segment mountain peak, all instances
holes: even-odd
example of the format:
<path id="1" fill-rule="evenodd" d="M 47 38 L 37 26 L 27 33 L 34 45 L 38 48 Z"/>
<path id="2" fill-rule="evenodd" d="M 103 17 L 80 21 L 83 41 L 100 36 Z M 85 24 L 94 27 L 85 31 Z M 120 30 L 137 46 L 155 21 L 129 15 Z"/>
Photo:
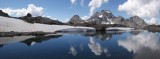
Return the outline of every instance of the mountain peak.
<path id="1" fill-rule="evenodd" d="M 138 28 L 142 28 L 148 25 L 145 21 L 138 16 L 132 16 L 134 17 L 130 17 L 127 21 L 129 21 L 128 24 L 130 27 Z M 133 24 L 134 24 L 134 25 L 133 26 Z"/>
<path id="2" fill-rule="evenodd" d="M 83 20 L 78 16 L 80 15 L 75 15 L 70 19 L 73 20 Z"/>
<path id="3" fill-rule="evenodd" d="M 101 10 L 101 12 L 96 12 L 93 16 L 93 17 L 98 16 L 100 18 L 113 18 L 114 16 L 111 11 L 107 10 Z"/>
<path id="4" fill-rule="evenodd" d="M 79 15 L 75 15 L 72 17 L 79 17 Z"/>
<path id="5" fill-rule="evenodd" d="M 89 17 L 89 21 L 91 21 L 95 23 L 96 24 L 100 24 L 104 23 L 108 24 L 112 23 L 111 20 L 111 19 L 115 17 L 109 10 L 101 10 L 101 12 L 97 12 L 92 16 L 91 17 L 90 19 Z"/>
<path id="6" fill-rule="evenodd" d="M 111 11 L 109 10 L 101 10 L 101 12 L 111 13 Z"/>
<path id="7" fill-rule="evenodd" d="M 84 23 L 84 19 L 83 21 L 79 16 L 80 15 L 74 15 L 70 20 L 68 23 L 75 25 L 80 25 L 78 24 Z"/>

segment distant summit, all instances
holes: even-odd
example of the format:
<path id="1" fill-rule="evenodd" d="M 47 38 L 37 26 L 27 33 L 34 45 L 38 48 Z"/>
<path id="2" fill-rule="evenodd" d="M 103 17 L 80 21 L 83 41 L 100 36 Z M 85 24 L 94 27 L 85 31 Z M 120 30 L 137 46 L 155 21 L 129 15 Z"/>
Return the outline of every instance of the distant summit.
<path id="1" fill-rule="evenodd" d="M 96 24 L 112 24 L 111 19 L 115 17 L 109 10 L 102 10 L 101 12 L 97 12 L 92 16 L 88 19 L 88 21 L 93 23 Z"/>
<path id="2" fill-rule="evenodd" d="M 80 25 L 84 23 L 84 19 L 83 21 L 78 15 L 74 15 L 70 20 L 68 23 L 74 25 Z"/>

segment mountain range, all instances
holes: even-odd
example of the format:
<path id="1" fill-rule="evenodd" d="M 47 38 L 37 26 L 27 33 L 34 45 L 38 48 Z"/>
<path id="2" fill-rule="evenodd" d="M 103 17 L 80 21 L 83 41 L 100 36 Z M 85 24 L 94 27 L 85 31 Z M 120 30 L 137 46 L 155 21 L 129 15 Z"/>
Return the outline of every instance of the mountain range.
<path id="1" fill-rule="evenodd" d="M 74 15 L 70 20 L 68 23 L 72 25 L 80 25 L 78 26 L 83 25 L 84 25 L 88 23 L 92 24 L 93 26 L 96 25 L 111 25 L 115 24 L 127 27 L 136 28 L 144 28 L 149 25 L 142 19 L 138 16 L 134 16 L 127 19 L 123 18 L 125 17 L 119 16 L 117 17 L 113 15 L 111 11 L 107 10 L 102 10 L 101 12 L 97 12 L 88 19 L 86 20 L 81 19 L 78 15 Z"/>

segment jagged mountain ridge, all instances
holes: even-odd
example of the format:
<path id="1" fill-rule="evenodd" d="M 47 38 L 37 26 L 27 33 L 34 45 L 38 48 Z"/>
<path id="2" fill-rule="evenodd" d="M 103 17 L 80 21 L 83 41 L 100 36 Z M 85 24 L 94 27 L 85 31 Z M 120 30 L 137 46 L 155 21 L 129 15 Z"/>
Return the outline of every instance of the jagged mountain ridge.
<path id="1" fill-rule="evenodd" d="M 74 23 L 75 24 L 79 24 L 83 25 L 87 23 L 93 24 L 96 25 L 100 25 L 104 24 L 102 25 L 116 24 L 122 25 L 127 27 L 138 28 L 143 28 L 149 25 L 144 21 L 144 20 L 137 16 L 130 17 L 129 19 L 125 19 L 124 17 L 120 16 L 117 17 L 113 15 L 111 11 L 107 10 L 102 10 L 101 12 L 97 12 L 87 20 L 85 21 L 81 19 L 80 18 L 77 14 L 78 18 L 76 19 L 75 17 L 73 20 L 74 15 L 70 20 L 70 22 Z"/>

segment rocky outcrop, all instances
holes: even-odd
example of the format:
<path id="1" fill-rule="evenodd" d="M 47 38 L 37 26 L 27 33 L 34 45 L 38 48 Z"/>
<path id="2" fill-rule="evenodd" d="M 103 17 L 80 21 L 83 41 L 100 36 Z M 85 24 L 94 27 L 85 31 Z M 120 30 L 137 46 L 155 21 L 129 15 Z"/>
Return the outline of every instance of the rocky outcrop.
<path id="1" fill-rule="evenodd" d="M 58 25 L 62 25 L 63 23 L 57 20 L 53 20 L 49 18 L 40 16 L 34 17 L 32 17 L 32 16 L 29 12 L 26 16 L 18 18 L 21 19 L 22 19 L 22 20 L 27 22 L 30 23 L 35 23 L 46 24 L 50 24 L 50 25 L 54 24 Z"/>
<path id="2" fill-rule="evenodd" d="M 6 13 L 4 13 L 1 9 L 0 12 L 0 16 L 9 17 L 11 17 Z"/>
<path id="3" fill-rule="evenodd" d="M 29 12 L 26 17 L 32 17 L 32 16 Z"/>
<path id="4" fill-rule="evenodd" d="M 16 17 L 11 17 L 6 13 L 4 13 L 1 9 L 0 12 L 0 16 L 8 17 L 13 18 L 17 18 L 22 20 L 29 23 L 37 23 L 44 24 L 48 24 L 52 25 L 53 24 L 57 25 L 61 25 L 65 24 L 57 20 L 53 20 L 49 18 L 40 16 L 34 17 L 32 17 L 32 16 L 29 12 L 26 16 L 22 17 L 18 17 L 20 18 Z"/>
<path id="5" fill-rule="evenodd" d="M 70 20 L 68 23 L 71 25 L 80 25 L 84 24 L 84 20 L 81 19 L 78 15 L 74 15 Z"/>

